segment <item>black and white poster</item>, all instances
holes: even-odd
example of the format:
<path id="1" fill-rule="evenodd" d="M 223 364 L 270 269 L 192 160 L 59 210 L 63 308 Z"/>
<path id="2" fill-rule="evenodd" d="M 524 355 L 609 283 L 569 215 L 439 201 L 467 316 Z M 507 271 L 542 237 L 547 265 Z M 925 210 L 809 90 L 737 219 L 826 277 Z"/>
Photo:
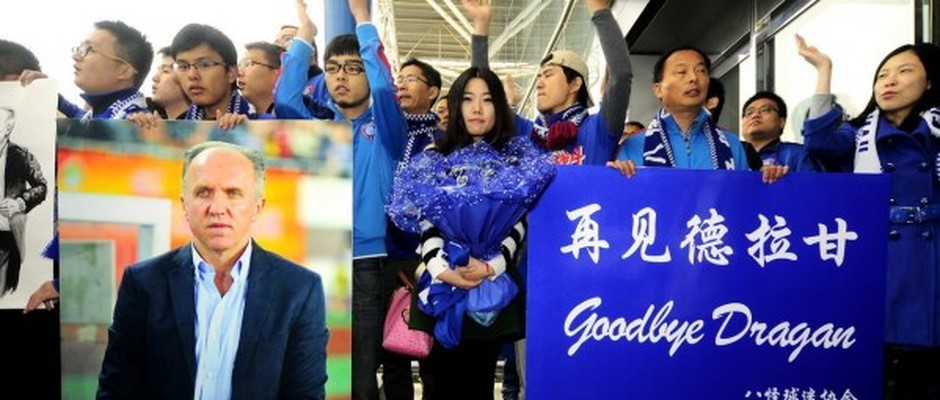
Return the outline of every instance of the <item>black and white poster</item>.
<path id="1" fill-rule="evenodd" d="M 0 82 L 0 180 L 4 195 L 0 199 L 0 309 L 22 309 L 33 291 L 42 283 L 53 278 L 53 262 L 42 254 L 53 237 L 54 229 L 53 217 L 55 182 L 54 170 L 56 126 L 56 86 L 52 80 L 42 79 L 24 87 L 17 82 Z"/>

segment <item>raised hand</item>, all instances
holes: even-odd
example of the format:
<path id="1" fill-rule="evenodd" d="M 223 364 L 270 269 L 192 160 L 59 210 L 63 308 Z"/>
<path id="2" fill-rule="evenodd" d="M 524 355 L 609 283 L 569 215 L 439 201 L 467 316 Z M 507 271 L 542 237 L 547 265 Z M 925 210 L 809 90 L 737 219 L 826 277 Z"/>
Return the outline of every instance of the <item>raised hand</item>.
<path id="1" fill-rule="evenodd" d="M 799 55 L 803 57 L 803 58 L 817 69 L 825 68 L 827 67 L 831 68 L 832 62 L 828 55 L 820 51 L 814 46 L 808 45 L 803 37 L 797 34 L 796 36 L 796 41 Z"/>
<path id="2" fill-rule="evenodd" d="M 809 46 L 801 35 L 795 35 L 799 55 L 816 68 L 817 72 L 817 81 L 816 94 L 826 94 L 830 93 L 832 66 L 832 62 L 829 56 L 819 50 L 814 46 Z"/>
<path id="3" fill-rule="evenodd" d="M 317 34 L 317 28 L 307 12 L 307 5 L 305 0 L 295 0 L 295 8 L 298 19 L 298 26 L 297 37 L 307 43 L 311 43 Z"/>
<path id="4" fill-rule="evenodd" d="M 357 23 L 369 22 L 371 19 L 369 8 L 366 0 L 348 0 L 349 8 L 355 19 Z"/>
<path id="5" fill-rule="evenodd" d="M 462 0 L 462 6 L 470 16 L 474 27 L 474 34 L 482 36 L 487 36 L 492 14 L 492 0 Z"/>

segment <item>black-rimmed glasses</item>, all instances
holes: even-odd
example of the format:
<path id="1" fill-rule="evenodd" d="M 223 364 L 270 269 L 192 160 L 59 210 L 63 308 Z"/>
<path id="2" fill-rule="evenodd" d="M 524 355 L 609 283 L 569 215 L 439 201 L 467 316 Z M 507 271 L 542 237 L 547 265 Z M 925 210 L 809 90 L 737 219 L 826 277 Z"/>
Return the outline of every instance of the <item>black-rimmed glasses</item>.
<path id="1" fill-rule="evenodd" d="M 361 74 L 364 70 L 364 66 L 359 63 L 354 63 L 348 62 L 341 65 L 337 63 L 329 62 L 325 65 L 324 71 L 328 74 L 332 75 L 337 74 L 341 69 L 348 75 L 357 75 Z"/>

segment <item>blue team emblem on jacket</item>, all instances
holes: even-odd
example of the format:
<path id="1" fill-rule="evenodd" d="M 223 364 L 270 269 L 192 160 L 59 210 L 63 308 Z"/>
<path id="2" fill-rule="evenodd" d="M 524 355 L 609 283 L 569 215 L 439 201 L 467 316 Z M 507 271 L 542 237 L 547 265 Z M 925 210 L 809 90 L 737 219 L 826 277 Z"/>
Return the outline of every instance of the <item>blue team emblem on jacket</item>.
<path id="1" fill-rule="evenodd" d="M 376 127 L 374 122 L 370 122 L 359 126 L 357 134 L 361 135 L 366 139 L 370 141 L 374 139 L 376 131 Z"/>

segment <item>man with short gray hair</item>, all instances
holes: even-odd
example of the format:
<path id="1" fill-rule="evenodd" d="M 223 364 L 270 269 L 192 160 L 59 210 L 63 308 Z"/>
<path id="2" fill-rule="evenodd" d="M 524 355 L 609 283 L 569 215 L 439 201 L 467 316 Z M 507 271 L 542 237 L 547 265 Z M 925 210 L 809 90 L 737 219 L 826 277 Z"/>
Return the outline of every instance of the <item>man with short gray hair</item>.
<path id="1" fill-rule="evenodd" d="M 205 142 L 190 148 L 184 158 L 181 200 L 185 216 L 193 235 L 193 243 L 126 268 L 121 282 L 100 378 L 98 398 L 229 399 L 325 398 L 327 333 L 323 287 L 319 275 L 263 249 L 251 239 L 251 228 L 264 206 L 264 164 L 260 153 L 247 148 L 222 142 Z"/>

